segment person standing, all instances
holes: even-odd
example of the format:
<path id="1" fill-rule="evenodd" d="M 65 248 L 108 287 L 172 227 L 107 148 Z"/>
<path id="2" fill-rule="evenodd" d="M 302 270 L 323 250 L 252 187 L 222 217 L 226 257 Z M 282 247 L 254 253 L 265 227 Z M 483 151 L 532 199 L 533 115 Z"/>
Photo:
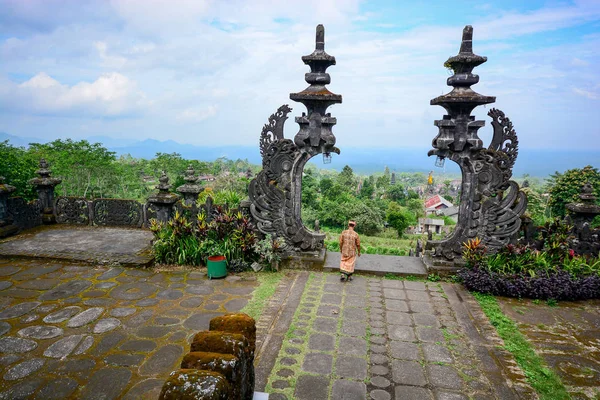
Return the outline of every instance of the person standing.
<path id="1" fill-rule="evenodd" d="M 341 274 L 340 281 L 352 280 L 352 275 L 354 271 L 357 256 L 360 257 L 361 253 L 359 235 L 354 230 L 356 223 L 355 221 L 349 221 L 348 225 L 348 229 L 343 231 L 339 239 L 339 244 L 341 256 L 340 268 Z"/>

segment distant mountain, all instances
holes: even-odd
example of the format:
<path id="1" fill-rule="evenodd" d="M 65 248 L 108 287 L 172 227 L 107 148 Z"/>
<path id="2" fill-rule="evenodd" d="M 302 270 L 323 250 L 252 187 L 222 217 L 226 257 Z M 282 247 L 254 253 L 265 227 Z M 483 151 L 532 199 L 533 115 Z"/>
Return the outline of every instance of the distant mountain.
<path id="1" fill-rule="evenodd" d="M 311 161 L 321 168 L 340 170 L 346 165 L 350 165 L 356 173 L 369 174 L 382 171 L 387 167 L 396 172 L 417 172 L 440 171 L 434 166 L 435 158 L 426 156 L 429 149 L 401 148 L 396 149 L 388 148 L 379 149 L 373 148 L 342 148 L 341 155 L 332 154 L 332 163 L 323 165 L 321 156 L 317 156 Z M 211 147 L 182 144 L 172 140 L 162 141 L 151 139 L 136 141 L 129 139 L 118 139 L 100 136 L 86 138 L 92 143 L 99 142 L 118 155 L 128 154 L 137 158 L 154 158 L 157 152 L 168 153 L 179 153 L 183 158 L 210 161 L 223 157 L 230 159 L 245 159 L 254 164 L 262 164 L 258 146 L 225 146 Z M 576 150 L 520 149 L 513 176 L 519 177 L 526 173 L 532 176 L 545 177 L 557 171 L 562 172 L 568 169 L 579 168 L 589 165 L 600 168 L 600 156 L 598 150 Z M 9 140 L 12 145 L 25 146 L 32 142 L 44 143 L 49 141 L 38 138 L 24 138 L 0 132 L 0 141 Z M 448 173 L 460 173 L 459 167 L 453 162 L 446 160 L 444 171 Z"/>

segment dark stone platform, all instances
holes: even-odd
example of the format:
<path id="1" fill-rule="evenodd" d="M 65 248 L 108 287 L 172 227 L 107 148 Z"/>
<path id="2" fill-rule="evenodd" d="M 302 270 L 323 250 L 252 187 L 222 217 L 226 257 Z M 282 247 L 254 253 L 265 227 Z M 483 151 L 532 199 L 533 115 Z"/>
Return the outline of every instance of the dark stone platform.
<path id="1" fill-rule="evenodd" d="M 52 226 L 44 226 L 26 231 L 23 233 L 0 242 L 0 258 L 16 257 L 23 258 L 46 259 L 74 262 L 83 262 L 93 264 L 98 264 L 132 266 L 138 267 L 152 265 L 154 258 L 151 249 L 152 234 L 149 230 L 121 228 L 93 227 L 62 225 L 54 225 Z"/>
<path id="2" fill-rule="evenodd" d="M 396 256 L 364 254 L 356 260 L 355 272 L 360 273 L 364 273 L 374 275 L 381 275 L 391 274 L 401 276 L 414 276 L 427 277 L 427 271 L 420 257 Z M 332 252 L 328 251 L 325 258 L 324 271 L 338 271 L 339 269 L 341 254 L 338 252 Z"/>

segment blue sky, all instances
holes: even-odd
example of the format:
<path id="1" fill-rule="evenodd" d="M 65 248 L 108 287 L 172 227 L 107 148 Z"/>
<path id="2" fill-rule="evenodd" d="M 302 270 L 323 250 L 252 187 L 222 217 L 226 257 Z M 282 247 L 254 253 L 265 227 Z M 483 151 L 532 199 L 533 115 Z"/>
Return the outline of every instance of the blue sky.
<path id="1" fill-rule="evenodd" d="M 285 102 L 294 108 L 293 115 L 300 115 L 304 107 L 289 100 L 289 93 L 301 91 L 306 85 L 303 74 L 309 70 L 299 58 L 313 51 L 315 24 L 324 23 L 326 31 L 326 50 L 337 58 L 337 65 L 330 68 L 332 91 L 343 95 L 343 103 L 329 108 L 339 121 L 334 130 L 340 147 L 429 147 L 436 131 L 432 121 L 443 118 L 443 108 L 429 105 L 429 100 L 449 90 L 444 60 L 458 52 L 463 25 L 474 26 L 474 52 L 487 57 L 489 61 L 476 69 L 481 82 L 473 88 L 480 93 L 498 97 L 494 107 L 502 109 L 513 122 L 523 148 L 600 149 L 600 0 L 560 1 L 412 1 L 306 0 L 302 1 L 234 0 L 116 0 L 112 1 L 0 0 L 0 132 L 44 139 L 104 136 L 125 140 L 168 139 L 199 145 L 255 145 L 266 118 Z M 480 107 L 474 115 L 489 122 L 480 132 L 485 141 L 492 135 L 486 108 Z M 298 131 L 292 118 L 287 123 L 286 136 L 291 137 Z"/>

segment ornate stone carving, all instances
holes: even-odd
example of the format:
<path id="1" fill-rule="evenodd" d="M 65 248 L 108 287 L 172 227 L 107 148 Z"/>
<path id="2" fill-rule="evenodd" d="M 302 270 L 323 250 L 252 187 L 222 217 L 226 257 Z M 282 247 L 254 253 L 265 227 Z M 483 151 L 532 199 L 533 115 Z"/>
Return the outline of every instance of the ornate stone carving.
<path id="1" fill-rule="evenodd" d="M 12 219 L 14 224 L 21 230 L 28 229 L 42 225 L 42 209 L 38 199 L 30 202 L 25 201 L 22 197 L 13 197 L 8 199 L 7 203 L 8 207 L 8 216 Z"/>
<path id="2" fill-rule="evenodd" d="M 56 222 L 63 224 L 71 224 L 90 225 L 89 217 L 88 202 L 85 198 L 75 197 L 61 197 L 56 198 Z"/>
<path id="3" fill-rule="evenodd" d="M 462 176 L 461 201 L 459 207 L 459 219 L 455 229 L 450 236 L 440 241 L 428 241 L 427 250 L 433 250 L 432 256 L 452 261 L 461 257 L 463 243 L 478 236 L 492 252 L 514 240 L 522 222 L 520 218 L 526 209 L 527 199 L 516 182 L 510 180 L 512 171 L 518 152 L 518 143 L 517 136 L 509 119 L 499 110 L 492 108 L 488 114 L 491 118 L 494 131 L 493 138 L 488 148 L 483 148 L 483 142 L 476 133 L 486 122 L 477 121 L 470 114 L 475 107 L 495 102 L 495 97 L 481 95 L 472 90 L 470 86 L 479 82 L 479 77 L 471 72 L 475 67 L 487 61 L 487 57 L 482 57 L 472 52 L 472 26 L 467 26 L 463 31 L 462 43 L 459 54 L 448 59 L 445 65 L 455 72 L 446 83 L 454 88 L 451 92 L 431 100 L 431 104 L 443 106 L 448 113 L 442 120 L 434 121 L 439 131 L 432 144 L 433 148 L 428 155 L 435 155 L 440 159 L 448 158 L 460 165 Z"/>
<path id="4" fill-rule="evenodd" d="M 141 227 L 143 220 L 142 204 L 134 200 L 112 199 L 95 199 L 92 204 L 93 214 L 93 224 L 101 226 L 118 226 Z"/>
<path id="5" fill-rule="evenodd" d="M 593 219 L 600 214 L 600 205 L 597 204 L 597 198 L 594 194 L 592 185 L 588 182 L 582 186 L 579 198 L 581 202 L 568 203 L 566 207 L 569 213 L 567 220 L 573 227 L 571 234 L 570 247 L 575 250 L 578 254 L 593 255 L 597 255 L 600 251 L 600 229 L 591 227 Z"/>
<path id="6" fill-rule="evenodd" d="M 147 220 L 154 218 L 160 222 L 166 223 L 170 220 L 173 213 L 174 204 L 179 200 L 179 195 L 169 192 L 171 186 L 169 183 L 169 178 L 163 170 L 161 177 L 159 179 L 159 184 L 156 188 L 158 192 L 149 197 L 146 206 L 146 215 Z"/>
<path id="7" fill-rule="evenodd" d="M 63 181 L 60 179 L 51 177 L 51 171 L 48 164 L 45 159 L 41 158 L 39 165 L 39 169 L 35 172 L 38 174 L 38 178 L 31 179 L 29 183 L 35 186 L 42 209 L 42 218 L 43 222 L 48 224 L 56 222 L 54 215 L 54 188 Z"/>
<path id="8" fill-rule="evenodd" d="M 183 194 L 184 200 L 184 204 L 188 207 L 194 206 L 197 200 L 199 195 L 203 190 L 201 186 L 197 184 L 198 178 L 195 174 L 195 172 L 192 166 L 190 164 L 185 172 L 184 179 L 186 182 L 185 184 L 178 187 L 177 191 Z"/>
<path id="9" fill-rule="evenodd" d="M 306 74 L 305 81 L 311 85 L 302 92 L 289 94 L 291 99 L 303 103 L 308 110 L 295 120 L 301 127 L 293 141 L 284 138 L 283 127 L 291 108 L 286 105 L 281 106 L 274 114 L 269 117 L 269 121 L 263 128 L 259 142 L 261 154 L 263 158 L 263 169 L 251 182 L 249 188 L 250 212 L 260 232 L 284 238 L 287 251 L 310 251 L 322 249 L 325 235 L 308 230 L 304 225 L 301 218 L 301 189 L 303 168 L 310 158 L 321 153 L 328 155 L 332 152 L 339 153 L 339 149 L 334 147 L 336 139 L 331 129 L 337 120 L 325 111 L 329 106 L 342 101 L 342 97 L 329 91 L 325 86 L 331 82 L 330 75 L 325 72 L 328 67 L 335 64 L 335 58 L 327 54 L 324 49 L 324 27 L 318 24 L 316 31 L 316 48 L 312 54 L 302 57 L 303 62 L 311 67 L 311 72 Z"/>

